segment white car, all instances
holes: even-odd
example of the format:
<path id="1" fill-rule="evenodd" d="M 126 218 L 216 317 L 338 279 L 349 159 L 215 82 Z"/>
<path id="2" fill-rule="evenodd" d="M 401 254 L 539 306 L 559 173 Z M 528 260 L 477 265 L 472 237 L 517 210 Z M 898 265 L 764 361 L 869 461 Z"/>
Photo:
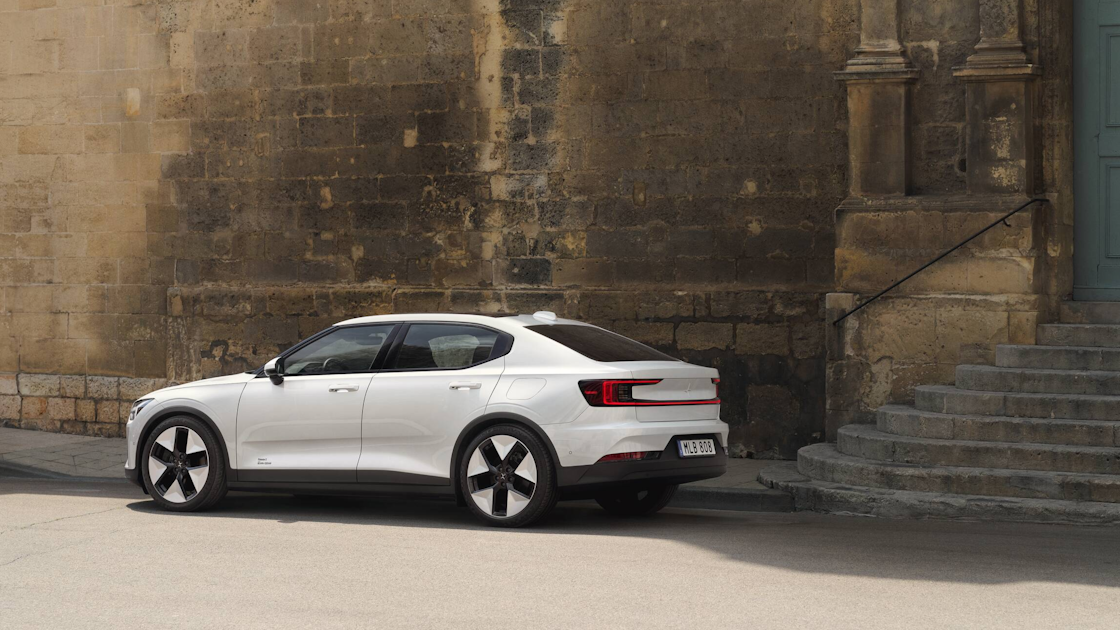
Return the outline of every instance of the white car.
<path id="1" fill-rule="evenodd" d="M 542 518 L 560 498 L 594 498 L 612 514 L 648 515 L 666 506 L 680 483 L 719 476 L 726 471 L 728 425 L 719 419 L 718 371 L 684 363 L 640 343 L 597 327 L 539 312 L 533 315 L 416 314 L 363 317 L 341 322 L 297 344 L 256 371 L 202 380 L 155 391 L 134 402 L 127 425 L 128 450 L 126 475 L 166 510 L 189 511 L 209 508 L 230 490 L 276 491 L 300 494 L 379 494 L 444 495 L 458 500 L 489 525 L 522 526 Z"/>

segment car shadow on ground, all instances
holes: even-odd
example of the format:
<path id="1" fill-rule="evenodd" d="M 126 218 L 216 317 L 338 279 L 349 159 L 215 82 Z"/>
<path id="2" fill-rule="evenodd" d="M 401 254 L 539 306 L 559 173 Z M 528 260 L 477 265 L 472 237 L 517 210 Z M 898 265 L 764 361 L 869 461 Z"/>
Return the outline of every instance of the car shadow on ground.
<path id="1" fill-rule="evenodd" d="M 1005 584 L 1011 582 L 1050 582 L 1120 587 L 1120 532 L 1119 528 L 983 522 L 903 521 L 806 513 L 760 513 L 670 508 L 650 518 L 624 519 L 610 516 L 592 502 L 565 502 L 534 527 L 496 532 L 524 545 L 541 536 L 569 536 L 575 549 L 580 536 L 639 538 L 670 542 L 714 553 L 731 560 L 801 572 L 918 581 Z M 283 524 L 328 523 L 474 532 L 496 531 L 478 521 L 465 509 L 445 500 L 353 497 L 301 496 L 233 492 L 207 513 L 179 514 L 163 511 L 130 483 L 71 483 L 53 480 L 0 479 L 0 494 L 48 494 L 123 499 L 127 508 L 146 518 L 265 520 Z M 657 546 L 658 552 L 676 553 L 671 547 Z"/>
<path id="2" fill-rule="evenodd" d="M 609 536 L 666 540 L 705 549 L 736 561 L 768 565 L 796 571 L 926 581 L 945 581 L 990 584 L 1008 583 L 1007 575 L 1019 576 L 1015 581 L 1051 581 L 1120 587 L 1120 531 L 1114 528 L 971 522 L 899 521 L 807 513 L 752 513 L 670 508 L 652 517 L 627 519 L 610 516 L 591 501 L 563 502 L 549 516 L 530 528 L 504 531 L 504 535 L 530 539 L 537 536 Z M 265 519 L 283 523 L 309 522 L 488 531 L 493 530 L 450 501 L 385 498 L 297 497 L 286 495 L 233 493 L 203 517 L 207 518 Z M 127 507 L 138 512 L 165 515 L 152 501 L 132 501 Z"/>

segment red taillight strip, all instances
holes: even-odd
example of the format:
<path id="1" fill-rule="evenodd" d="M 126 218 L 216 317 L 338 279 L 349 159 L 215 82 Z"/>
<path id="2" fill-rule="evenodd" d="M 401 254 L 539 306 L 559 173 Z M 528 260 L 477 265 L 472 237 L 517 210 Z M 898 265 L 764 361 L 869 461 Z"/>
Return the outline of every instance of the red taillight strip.
<path id="1" fill-rule="evenodd" d="M 654 459 L 659 459 L 660 452 L 626 452 L 624 453 L 609 454 L 599 458 L 598 463 L 607 462 L 634 461 L 638 461 Z"/>
<path id="2" fill-rule="evenodd" d="M 590 405 L 595 406 L 680 406 L 721 404 L 718 395 L 718 379 L 712 379 L 717 385 L 717 395 L 714 399 L 698 400 L 686 400 L 652 401 L 640 400 L 618 401 L 618 385 L 650 385 L 660 383 L 662 379 L 615 379 L 617 380 L 585 381 L 580 382 L 581 391 Z"/>

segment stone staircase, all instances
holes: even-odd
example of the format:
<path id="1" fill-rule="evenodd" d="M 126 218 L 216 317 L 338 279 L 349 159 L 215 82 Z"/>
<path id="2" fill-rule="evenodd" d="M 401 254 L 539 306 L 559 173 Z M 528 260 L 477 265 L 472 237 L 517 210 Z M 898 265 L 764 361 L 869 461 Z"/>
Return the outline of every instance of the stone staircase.
<path id="1" fill-rule="evenodd" d="M 1065 303 L 1061 310 L 1061 323 L 1038 326 L 1037 345 L 998 345 L 995 366 L 961 365 L 956 370 L 956 386 L 924 386 L 917 388 L 914 406 L 890 405 L 877 410 L 876 423 L 841 427 L 836 444 L 817 444 L 800 449 L 797 463 L 783 463 L 763 470 L 759 479 L 768 486 L 792 492 L 799 509 L 893 517 L 923 517 L 1110 524 L 1120 523 L 1120 303 Z"/>

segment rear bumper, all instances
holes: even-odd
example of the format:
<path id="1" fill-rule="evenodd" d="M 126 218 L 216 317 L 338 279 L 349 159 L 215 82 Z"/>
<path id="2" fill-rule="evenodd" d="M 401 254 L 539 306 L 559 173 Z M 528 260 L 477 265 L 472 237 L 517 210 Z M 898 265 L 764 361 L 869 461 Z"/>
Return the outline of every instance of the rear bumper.
<path id="1" fill-rule="evenodd" d="M 636 461 L 601 462 L 586 466 L 559 467 L 557 483 L 565 495 L 580 495 L 604 488 L 625 485 L 641 486 L 654 482 L 660 484 L 678 484 L 718 477 L 726 472 L 728 458 L 719 436 L 714 434 L 673 436 L 657 459 Z M 716 455 L 711 457 L 681 458 L 676 447 L 679 438 L 711 438 L 717 441 Z"/>

